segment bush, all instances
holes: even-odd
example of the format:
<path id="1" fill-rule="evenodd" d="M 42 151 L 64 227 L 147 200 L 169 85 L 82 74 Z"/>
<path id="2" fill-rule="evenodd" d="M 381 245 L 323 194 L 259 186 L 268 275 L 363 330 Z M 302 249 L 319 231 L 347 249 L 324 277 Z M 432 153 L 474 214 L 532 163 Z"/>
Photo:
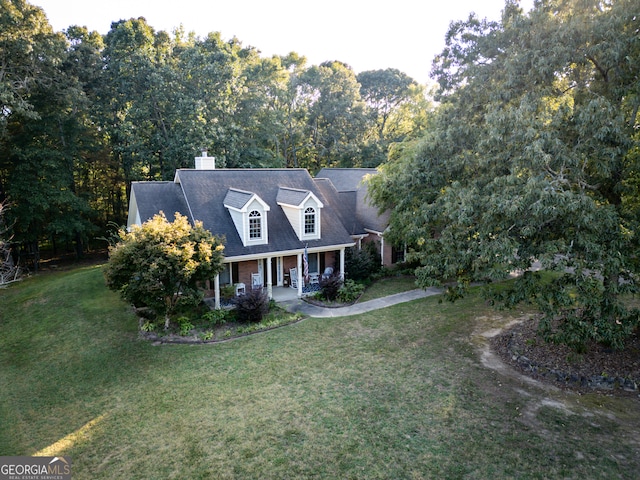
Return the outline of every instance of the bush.
<path id="1" fill-rule="evenodd" d="M 380 262 L 380 256 L 374 243 L 369 242 L 364 244 L 362 249 L 357 249 L 354 247 L 347 249 L 345 253 L 345 269 L 351 279 L 357 281 L 366 280 L 379 271 L 381 267 Z"/>
<path id="2" fill-rule="evenodd" d="M 141 325 L 140 329 L 144 332 L 151 332 L 155 331 L 156 327 L 156 324 L 148 320 Z"/>
<path id="3" fill-rule="evenodd" d="M 362 294 L 365 288 L 364 285 L 357 283 L 350 279 L 347 279 L 339 290 L 338 293 L 338 297 L 337 297 L 340 302 L 347 303 L 355 302 Z"/>
<path id="4" fill-rule="evenodd" d="M 211 326 L 223 325 L 223 324 L 227 323 L 228 318 L 229 314 L 227 310 L 217 309 L 219 310 L 211 310 L 207 312 L 202 316 L 202 320 Z"/>
<path id="5" fill-rule="evenodd" d="M 214 332 L 213 332 L 209 330 L 201 334 L 200 337 L 204 342 L 209 341 L 213 339 L 215 335 Z"/>
<path id="6" fill-rule="evenodd" d="M 179 327 L 181 336 L 185 336 L 189 335 L 189 334 L 194 327 L 189 318 L 190 317 L 182 316 L 177 319 L 177 323 Z"/>
<path id="7" fill-rule="evenodd" d="M 333 301 L 337 299 L 339 292 L 343 282 L 339 274 L 333 274 L 326 278 L 321 278 L 319 282 L 321 288 L 322 296 L 328 300 Z"/>
<path id="8" fill-rule="evenodd" d="M 253 290 L 248 290 L 247 293 L 238 297 L 233 301 L 236 308 L 236 313 L 238 321 L 245 322 L 260 322 L 264 316 L 269 310 L 269 300 L 267 294 L 261 289 L 257 289 Z"/>
<path id="9" fill-rule="evenodd" d="M 235 286 L 232 284 L 227 284 L 220 287 L 220 295 L 222 299 L 226 300 L 230 300 L 234 298 L 235 296 Z"/>

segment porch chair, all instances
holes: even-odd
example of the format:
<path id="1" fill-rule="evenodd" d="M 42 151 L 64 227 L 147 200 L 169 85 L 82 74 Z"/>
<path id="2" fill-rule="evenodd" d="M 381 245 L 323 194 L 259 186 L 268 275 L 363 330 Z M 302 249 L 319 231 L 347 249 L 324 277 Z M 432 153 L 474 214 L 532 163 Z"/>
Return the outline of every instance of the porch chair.
<path id="1" fill-rule="evenodd" d="M 322 275 L 322 279 L 324 280 L 330 278 L 333 273 L 333 268 L 331 267 L 326 267 Z"/>
<path id="2" fill-rule="evenodd" d="M 263 286 L 262 275 L 259 273 L 253 273 L 251 274 L 252 280 L 252 289 L 256 290 L 257 289 L 261 289 Z"/>
<path id="3" fill-rule="evenodd" d="M 298 287 L 298 281 L 297 268 L 291 268 L 290 271 L 290 280 L 291 288 L 293 288 L 297 289 Z"/>

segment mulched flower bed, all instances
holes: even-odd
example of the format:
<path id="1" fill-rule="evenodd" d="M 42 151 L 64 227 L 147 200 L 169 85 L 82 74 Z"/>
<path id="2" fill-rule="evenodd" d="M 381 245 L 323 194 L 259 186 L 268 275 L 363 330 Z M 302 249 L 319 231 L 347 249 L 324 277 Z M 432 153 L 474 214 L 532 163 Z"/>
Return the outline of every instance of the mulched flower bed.
<path id="1" fill-rule="evenodd" d="M 537 333 L 538 321 L 536 317 L 516 324 L 490 340 L 491 347 L 505 363 L 509 364 L 524 374 L 542 381 L 550 382 L 562 387 L 584 392 L 597 391 L 625 395 L 638 395 L 640 384 L 640 335 L 631 336 L 623 351 L 616 351 L 597 344 L 589 345 L 587 352 L 579 355 L 565 346 L 546 343 Z"/>

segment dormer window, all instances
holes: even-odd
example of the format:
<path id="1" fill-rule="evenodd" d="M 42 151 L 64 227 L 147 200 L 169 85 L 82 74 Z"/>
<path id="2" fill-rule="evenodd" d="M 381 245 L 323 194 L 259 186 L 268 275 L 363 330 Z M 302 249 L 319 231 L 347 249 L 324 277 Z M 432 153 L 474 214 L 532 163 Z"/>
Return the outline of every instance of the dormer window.
<path id="1" fill-rule="evenodd" d="M 267 213 L 271 209 L 256 193 L 230 188 L 225 197 L 224 204 L 230 214 L 240 238 L 244 246 L 264 245 L 268 243 L 268 224 Z"/>
<path id="2" fill-rule="evenodd" d="M 313 207 L 309 207 L 305 209 L 304 216 L 304 231 L 305 235 L 314 235 L 316 232 L 316 212 Z"/>
<path id="3" fill-rule="evenodd" d="M 256 210 L 254 210 L 249 213 L 249 236 L 250 240 L 257 240 L 262 238 L 262 216 L 260 212 Z"/>
<path id="4" fill-rule="evenodd" d="M 308 190 L 304 190 L 287 187 L 280 187 L 278 193 L 276 201 L 282 208 L 296 234 L 301 241 L 312 240 L 317 240 L 321 238 L 321 210 L 324 206 L 318 197 L 312 192 Z"/>

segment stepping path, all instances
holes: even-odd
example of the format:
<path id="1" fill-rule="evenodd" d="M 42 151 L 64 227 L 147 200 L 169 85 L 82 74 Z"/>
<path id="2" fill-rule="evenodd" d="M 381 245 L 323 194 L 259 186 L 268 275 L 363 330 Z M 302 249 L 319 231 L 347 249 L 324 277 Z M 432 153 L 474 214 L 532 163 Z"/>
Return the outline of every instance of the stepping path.
<path id="1" fill-rule="evenodd" d="M 359 314 L 414 300 L 440 294 L 444 291 L 437 288 L 428 288 L 426 289 L 417 289 L 405 292 L 399 293 L 376 299 L 343 307 L 330 308 L 313 305 L 300 299 L 297 299 L 279 302 L 287 311 L 295 313 L 299 312 L 305 315 L 322 318 L 347 316 Z"/>

